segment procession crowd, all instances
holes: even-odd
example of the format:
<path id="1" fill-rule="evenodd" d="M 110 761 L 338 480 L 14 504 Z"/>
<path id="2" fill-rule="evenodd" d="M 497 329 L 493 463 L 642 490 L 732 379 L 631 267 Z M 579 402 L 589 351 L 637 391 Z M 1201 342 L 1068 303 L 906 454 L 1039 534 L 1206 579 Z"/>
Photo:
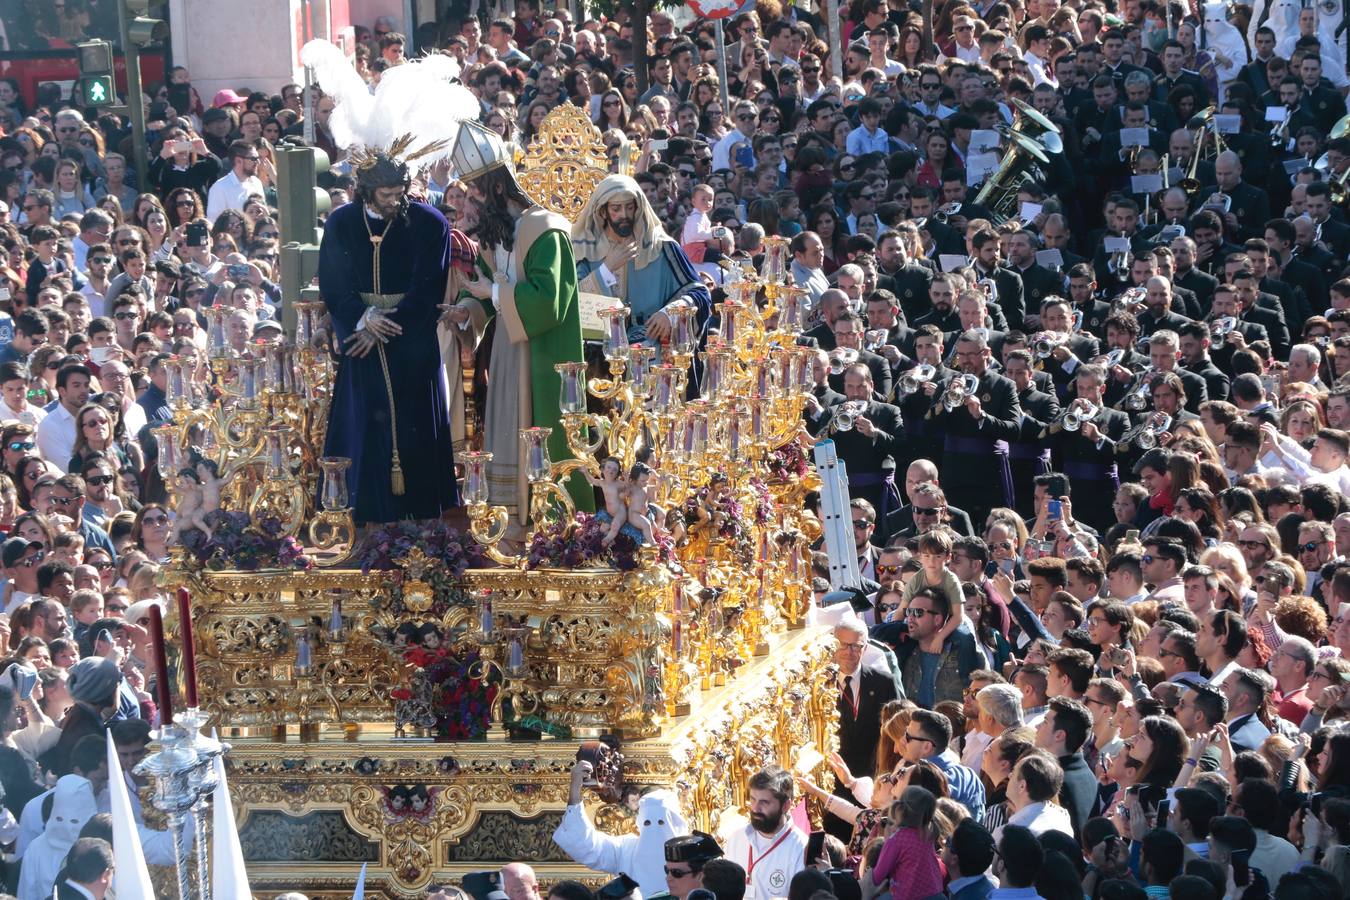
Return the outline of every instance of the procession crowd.
<path id="1" fill-rule="evenodd" d="M 551 109 L 570 101 L 597 125 L 614 164 L 632 155 L 644 241 L 673 240 L 714 303 L 743 264 L 758 265 L 768 236 L 790 241 L 791 276 L 812 301 L 800 342 L 817 350 L 804 426 L 846 462 L 859 582 L 832 591 L 827 554 L 816 554 L 815 602 L 836 624 L 840 728 L 831 784 L 769 768 L 749 781 L 749 821 L 716 838 L 687 832 L 668 807 L 657 844 L 609 843 L 584 818 L 580 767 L 558 843 L 587 865 L 628 877 L 601 892 L 606 899 L 665 891 L 679 900 L 1041 897 L 1332 900 L 1350 895 L 1350 305 L 1345 52 L 1321 12 L 1133 0 L 936 2 L 853 0 L 828 27 L 820 13 L 764 0 L 727 20 L 726 85 L 718 82 L 713 25 L 654 9 L 642 35 L 627 16 L 584 20 L 518 0 L 512 16 L 448 18 L 416 29 L 417 51 L 451 54 L 481 105 L 481 121 L 509 145 L 527 146 Z M 110 869 L 104 731 L 110 729 L 129 782 L 158 715 L 146 687 L 149 611 L 173 526 L 147 428 L 168 419 L 166 362 L 187 355 L 206 386 L 204 309 L 226 305 L 232 350 L 281 336 L 275 146 L 307 135 L 338 164 L 322 178 L 335 210 L 357 198 L 357 183 L 328 127 L 333 99 L 290 83 L 198 96 L 184 67 L 148 90 L 149 184 L 136 184 L 130 131 L 116 114 L 80 110 L 52 83 L 28 97 L 0 79 L 0 514 L 4 660 L 0 684 L 0 840 L 18 899 L 105 896 Z M 446 160 L 417 175 L 410 192 L 471 237 L 493 228 Z M 357 30 L 356 69 L 373 86 L 413 48 L 393 20 Z M 576 881 L 542 887 L 525 865 L 504 869 L 497 900 L 591 900 Z M 824 804 L 826 836 L 811 839 L 790 814 L 804 796 Z M 597 272 L 623 272 L 642 248 L 615 241 Z M 170 837 L 145 831 L 151 862 L 172 858 Z"/>

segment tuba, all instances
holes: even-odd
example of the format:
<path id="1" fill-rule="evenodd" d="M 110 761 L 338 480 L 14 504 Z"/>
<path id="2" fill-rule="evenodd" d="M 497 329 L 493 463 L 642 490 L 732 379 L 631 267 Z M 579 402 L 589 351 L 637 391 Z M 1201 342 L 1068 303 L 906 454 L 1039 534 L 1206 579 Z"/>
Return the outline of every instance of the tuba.
<path id="1" fill-rule="evenodd" d="M 950 381 L 942 396 L 942 404 L 945 411 L 950 412 L 963 405 L 968 397 L 973 396 L 978 388 L 979 380 L 976 376 L 968 373 L 959 375 Z"/>
<path id="2" fill-rule="evenodd" d="M 928 364 L 920 364 L 901 375 L 897 389 L 901 396 L 910 396 L 918 392 L 923 384 L 931 381 L 936 373 L 936 368 Z"/>
<path id="3" fill-rule="evenodd" d="M 1020 131 L 1006 130 L 1002 132 L 1010 139 L 1010 145 L 996 170 L 986 181 L 975 198 L 974 203 L 989 210 L 989 219 L 996 227 L 1017 217 L 1017 194 L 1025 182 L 1032 180 L 1032 171 L 1038 163 L 1048 165 L 1049 159 L 1045 147 L 1037 140 Z"/>
<path id="4" fill-rule="evenodd" d="M 1064 148 L 1061 129 L 1052 121 L 1026 102 L 1013 97 L 1010 102 L 1020 114 L 1014 123 L 1012 130 L 1039 142 L 1046 152 L 1053 154 L 1062 153 Z"/>

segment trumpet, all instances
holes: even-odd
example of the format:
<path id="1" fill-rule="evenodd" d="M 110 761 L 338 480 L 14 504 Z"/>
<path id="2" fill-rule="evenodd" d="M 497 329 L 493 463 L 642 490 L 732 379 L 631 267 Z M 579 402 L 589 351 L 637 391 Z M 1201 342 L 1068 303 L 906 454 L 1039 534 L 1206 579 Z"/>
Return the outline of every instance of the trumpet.
<path id="1" fill-rule="evenodd" d="M 945 411 L 950 412 L 963 405 L 968 397 L 973 396 L 978 388 L 979 380 L 974 374 L 962 374 L 951 380 L 942 396 L 942 404 Z"/>
<path id="2" fill-rule="evenodd" d="M 857 362 L 859 355 L 857 350 L 850 348 L 837 348 L 829 353 L 829 371 L 831 375 L 842 375 L 849 366 Z"/>
<path id="3" fill-rule="evenodd" d="M 1066 431 L 1075 432 L 1080 431 L 1083 425 L 1095 419 L 1102 412 L 1099 407 L 1087 400 L 1079 398 L 1075 400 L 1063 414 L 1060 421 L 1061 428 Z"/>
<path id="4" fill-rule="evenodd" d="M 1133 262 L 1132 250 L 1126 249 L 1110 254 L 1107 259 L 1107 269 L 1110 274 L 1119 278 L 1127 277 Z"/>
<path id="5" fill-rule="evenodd" d="M 1128 312 L 1136 315 L 1145 308 L 1144 299 L 1147 293 L 1145 288 L 1141 286 L 1135 286 L 1123 292 L 1111 301 L 1110 305 L 1112 314 L 1123 312 Z"/>
<path id="6" fill-rule="evenodd" d="M 1066 344 L 1069 339 L 1068 335 L 1050 331 L 1042 331 L 1035 336 L 1033 344 L 1033 355 L 1038 359 L 1048 359 L 1056 349 Z"/>
<path id="7" fill-rule="evenodd" d="M 1209 332 L 1212 340 L 1218 340 L 1222 339 L 1236 328 L 1238 323 L 1237 317 L 1226 316 L 1212 320 L 1209 324 Z"/>
<path id="8" fill-rule="evenodd" d="M 1155 413 L 1145 422 L 1129 430 L 1122 438 L 1122 443 L 1132 443 L 1140 449 L 1149 450 L 1158 446 L 1161 435 L 1169 430 L 1173 420 L 1170 415 L 1163 413 Z"/>
<path id="9" fill-rule="evenodd" d="M 946 224 L 952 217 L 957 215 L 961 212 L 962 204 L 958 202 L 951 202 L 940 207 L 934 213 L 932 217 L 935 221 L 941 224 Z"/>
<path id="10" fill-rule="evenodd" d="M 1102 366 L 1108 370 L 1116 366 L 1121 364 L 1127 351 L 1122 348 L 1115 348 L 1105 354 L 1094 359 L 1094 363 Z"/>
<path id="11" fill-rule="evenodd" d="M 863 416 L 866 411 L 867 404 L 862 401 L 847 401 L 836 407 L 832 422 L 833 430 L 837 432 L 846 432 L 854 429 L 857 418 Z"/>
<path id="12" fill-rule="evenodd" d="M 897 389 L 901 396 L 910 396 L 918 392 L 924 383 L 930 382 L 936 373 L 936 368 L 928 364 L 921 364 L 901 375 Z"/>
<path id="13" fill-rule="evenodd" d="M 1151 367 L 1139 375 L 1134 384 L 1123 400 L 1123 404 L 1126 409 L 1133 412 L 1139 412 L 1147 409 L 1149 402 L 1149 390 L 1151 382 L 1157 370 Z"/>
<path id="14" fill-rule="evenodd" d="M 1285 105 L 1286 115 L 1276 128 L 1271 131 L 1270 138 L 1272 150 L 1284 150 L 1288 143 L 1290 125 L 1295 108 Z"/>

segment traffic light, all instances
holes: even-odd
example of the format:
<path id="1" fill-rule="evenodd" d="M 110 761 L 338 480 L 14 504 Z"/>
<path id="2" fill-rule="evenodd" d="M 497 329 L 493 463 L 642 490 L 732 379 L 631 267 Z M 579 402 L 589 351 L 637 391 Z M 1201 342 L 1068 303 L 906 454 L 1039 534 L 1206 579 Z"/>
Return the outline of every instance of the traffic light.
<path id="1" fill-rule="evenodd" d="M 129 42 L 137 47 L 144 47 L 163 43 L 169 36 L 169 28 L 167 22 L 151 15 L 151 8 L 161 5 L 155 0 L 123 0 L 125 9 L 127 35 Z"/>
<path id="2" fill-rule="evenodd" d="M 75 86 L 75 95 L 78 102 L 87 107 L 104 107 L 118 104 L 113 75 L 113 61 L 111 44 L 103 40 L 95 40 L 76 44 L 78 54 L 80 75 Z"/>
<path id="3" fill-rule="evenodd" d="M 278 185 L 279 222 L 282 240 L 287 243 L 314 244 L 318 242 L 317 224 L 319 215 L 328 211 L 332 205 L 328 193 L 316 184 L 317 175 L 329 170 L 330 162 L 323 151 L 312 147 L 282 144 L 275 148 Z"/>

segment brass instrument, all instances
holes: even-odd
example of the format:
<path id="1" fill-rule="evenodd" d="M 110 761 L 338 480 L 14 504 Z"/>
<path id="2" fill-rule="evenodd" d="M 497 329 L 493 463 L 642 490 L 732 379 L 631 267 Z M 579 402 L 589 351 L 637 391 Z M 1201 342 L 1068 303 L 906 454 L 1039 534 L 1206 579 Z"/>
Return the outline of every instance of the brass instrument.
<path id="1" fill-rule="evenodd" d="M 1340 139 L 1350 133 L 1350 113 L 1340 119 L 1332 128 L 1329 133 L 1329 140 L 1335 140 Z"/>
<path id="2" fill-rule="evenodd" d="M 1036 359 L 1048 359 L 1058 347 L 1067 344 L 1070 335 L 1049 331 L 1045 331 L 1036 334 L 1033 343 L 1033 354 Z"/>
<path id="3" fill-rule="evenodd" d="M 977 376 L 968 373 L 957 376 L 950 381 L 942 396 L 942 404 L 945 411 L 950 412 L 963 405 L 968 397 L 973 396 L 978 388 L 979 381 Z"/>
<path id="4" fill-rule="evenodd" d="M 1158 370 L 1151 366 L 1140 374 L 1127 394 L 1123 399 L 1122 404 L 1125 409 L 1132 412 L 1138 412 L 1147 409 L 1149 402 L 1149 394 L 1151 383 Z"/>
<path id="5" fill-rule="evenodd" d="M 1083 398 L 1076 398 L 1063 413 L 1058 421 L 1062 430 L 1073 432 L 1080 431 L 1083 425 L 1094 420 L 1101 413 L 1101 408 Z"/>
<path id="6" fill-rule="evenodd" d="M 1350 196 L 1350 164 L 1339 174 L 1334 174 L 1331 170 L 1328 151 L 1320 157 L 1313 163 L 1313 167 L 1318 170 L 1321 178 L 1326 181 L 1330 190 L 1330 200 L 1335 205 L 1343 205 Z"/>
<path id="7" fill-rule="evenodd" d="M 1271 131 L 1270 137 L 1272 150 L 1283 150 L 1286 146 L 1288 142 L 1290 125 L 1294 111 L 1293 107 L 1286 106 L 1286 116 L 1279 126 Z M 1349 115 L 1346 119 L 1350 119 Z"/>
<path id="8" fill-rule="evenodd" d="M 975 198 L 975 203 L 989 210 L 989 219 L 996 227 L 1016 217 L 1017 210 L 1017 194 L 1024 182 L 1031 180 L 1030 172 L 1037 163 L 1048 164 L 1049 160 L 1045 147 L 1036 139 L 1019 131 L 1004 132 L 1012 143 L 996 170 L 986 181 Z"/>
<path id="9" fill-rule="evenodd" d="M 1143 423 L 1127 431 L 1121 438 L 1121 442 L 1125 444 L 1133 444 L 1140 449 L 1145 450 L 1153 449 L 1158 445 L 1161 435 L 1171 427 L 1172 419 L 1169 414 L 1156 412 Z"/>
<path id="10" fill-rule="evenodd" d="M 1061 154 L 1064 148 L 1061 129 L 1048 118 L 1024 101 L 1012 97 L 1011 103 L 1021 114 L 1014 123 L 1012 130 L 1038 141 L 1049 154 Z"/>
<path id="11" fill-rule="evenodd" d="M 936 368 L 928 364 L 921 364 L 901 375 L 897 387 L 898 394 L 903 397 L 911 396 L 919 391 L 924 383 L 931 381 L 936 373 Z"/>

